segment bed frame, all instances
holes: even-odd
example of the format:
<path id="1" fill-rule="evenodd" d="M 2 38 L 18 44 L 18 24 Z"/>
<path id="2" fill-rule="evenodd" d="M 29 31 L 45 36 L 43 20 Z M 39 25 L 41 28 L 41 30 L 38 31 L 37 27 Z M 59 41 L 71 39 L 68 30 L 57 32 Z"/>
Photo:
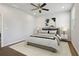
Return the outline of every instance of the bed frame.
<path id="1" fill-rule="evenodd" d="M 38 44 L 30 42 L 27 42 L 27 45 L 29 45 L 40 48 L 50 51 L 56 53 L 58 51 L 54 48 L 43 45 Z"/>
<path id="2" fill-rule="evenodd" d="M 37 34 L 34 34 L 29 37 L 34 38 L 32 37 L 41 38 L 48 39 L 55 40 L 56 38 L 58 46 L 59 46 L 59 38 L 57 36 L 58 33 L 59 35 L 58 31 L 59 33 L 58 28 L 53 28 L 55 29 L 49 28 L 42 28 L 42 30 L 57 30 L 57 33 L 52 35 L 56 35 L 52 38 L 53 37 L 48 37 Z M 52 47 L 47 46 L 40 44 L 27 41 L 27 45 L 29 45 L 40 48 L 50 51 L 56 53 L 57 51 L 58 50 Z M 48 32 L 47 34 L 49 34 Z M 42 34 L 42 33 L 41 32 L 41 34 Z"/>

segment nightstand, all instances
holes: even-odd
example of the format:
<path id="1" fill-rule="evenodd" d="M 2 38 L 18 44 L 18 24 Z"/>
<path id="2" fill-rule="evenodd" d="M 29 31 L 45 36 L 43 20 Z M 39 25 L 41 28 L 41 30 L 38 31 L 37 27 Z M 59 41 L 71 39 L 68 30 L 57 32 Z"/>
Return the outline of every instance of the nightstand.
<path id="1" fill-rule="evenodd" d="M 68 41 L 68 35 L 66 34 L 61 34 L 61 40 L 64 41 Z"/>

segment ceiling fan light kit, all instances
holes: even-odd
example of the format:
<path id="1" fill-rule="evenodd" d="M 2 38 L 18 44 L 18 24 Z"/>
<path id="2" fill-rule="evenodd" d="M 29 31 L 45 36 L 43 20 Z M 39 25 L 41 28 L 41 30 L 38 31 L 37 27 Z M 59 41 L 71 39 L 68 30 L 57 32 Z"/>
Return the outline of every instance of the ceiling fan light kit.
<path id="1" fill-rule="evenodd" d="M 31 9 L 33 10 L 32 11 L 38 10 L 40 14 L 42 11 L 42 10 L 47 11 L 48 11 L 50 10 L 42 7 L 44 7 L 48 4 L 44 3 L 42 5 L 39 3 L 36 5 L 32 3 L 30 4 L 36 8 Z"/>

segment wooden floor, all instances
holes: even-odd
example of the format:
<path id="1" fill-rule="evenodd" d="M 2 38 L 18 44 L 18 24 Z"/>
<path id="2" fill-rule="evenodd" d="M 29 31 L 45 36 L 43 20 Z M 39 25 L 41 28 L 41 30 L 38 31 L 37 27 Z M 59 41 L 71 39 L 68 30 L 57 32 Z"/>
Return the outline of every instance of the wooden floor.
<path id="1" fill-rule="evenodd" d="M 78 56 L 78 54 L 73 46 L 71 42 L 68 42 L 68 43 L 72 56 Z"/>
<path id="2" fill-rule="evenodd" d="M 8 47 L 1 48 L 1 43 L 0 45 L 0 56 L 25 56 L 25 55 L 18 52 Z M 78 56 L 78 55 L 73 46 L 71 42 L 68 42 L 71 52 L 72 56 Z"/>
<path id="3" fill-rule="evenodd" d="M 1 42 L 0 44 L 0 56 L 25 56 L 25 55 L 18 52 L 8 47 L 1 48 Z"/>
<path id="4" fill-rule="evenodd" d="M 0 56 L 24 56 L 24 55 L 8 47 L 4 47 L 6 48 L 0 48 Z"/>

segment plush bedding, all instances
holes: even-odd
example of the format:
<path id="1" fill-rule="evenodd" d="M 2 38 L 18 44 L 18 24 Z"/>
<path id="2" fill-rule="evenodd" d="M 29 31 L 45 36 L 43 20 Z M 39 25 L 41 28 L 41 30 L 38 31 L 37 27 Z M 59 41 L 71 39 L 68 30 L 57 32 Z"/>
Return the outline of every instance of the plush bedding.
<path id="1" fill-rule="evenodd" d="M 30 36 L 32 37 L 41 38 L 45 39 L 56 40 L 58 45 L 60 44 L 60 39 L 62 38 L 58 37 L 59 35 L 56 36 L 55 34 L 50 34 L 46 33 L 48 34 L 42 33 L 35 33 Z"/>
<path id="2" fill-rule="evenodd" d="M 46 49 L 53 50 L 54 47 L 54 51 L 55 49 L 58 50 L 59 48 L 59 42 L 60 44 L 59 39 L 56 35 L 56 33 L 49 34 L 46 32 L 47 33 L 41 32 L 39 31 L 38 33 L 37 31 L 35 32 L 28 38 L 27 43 L 27 44 L 37 46 L 37 47 L 40 46 L 47 48 Z M 51 49 L 51 48 L 52 48 L 52 49 Z"/>
<path id="3" fill-rule="evenodd" d="M 32 37 L 28 37 L 30 38 L 26 41 L 29 42 L 41 45 L 46 46 L 53 48 L 55 48 L 57 51 L 59 48 L 59 46 L 57 40 L 46 39 L 44 38 Z"/>
<path id="4" fill-rule="evenodd" d="M 55 40 L 54 39 L 55 34 L 50 34 L 46 33 L 48 34 L 42 33 L 35 33 L 31 35 L 31 37 L 35 37 L 42 38 L 51 39 Z"/>

